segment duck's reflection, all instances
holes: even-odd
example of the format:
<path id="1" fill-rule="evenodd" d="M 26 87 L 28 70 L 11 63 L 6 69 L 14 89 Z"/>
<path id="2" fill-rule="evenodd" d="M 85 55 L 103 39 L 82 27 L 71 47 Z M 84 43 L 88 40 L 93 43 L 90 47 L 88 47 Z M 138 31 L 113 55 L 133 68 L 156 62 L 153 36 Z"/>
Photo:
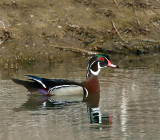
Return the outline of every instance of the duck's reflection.
<path id="1" fill-rule="evenodd" d="M 15 108 L 14 111 L 30 110 L 34 111 L 39 110 L 48 110 L 61 109 L 65 109 L 63 108 L 69 106 L 73 105 L 80 104 L 83 102 L 86 102 L 88 116 L 91 124 L 96 123 L 107 125 L 113 124 L 112 123 L 112 117 L 108 115 L 104 116 L 101 112 L 99 106 L 100 94 L 98 93 L 95 94 L 89 94 L 86 98 L 85 96 L 82 101 L 82 97 L 78 102 L 77 100 L 73 101 L 65 101 L 55 100 L 54 96 L 42 96 L 30 95 L 28 96 L 28 100 L 18 108 Z"/>
<path id="2" fill-rule="evenodd" d="M 82 101 L 60 101 L 56 100 L 51 96 L 43 96 L 29 95 L 28 98 L 28 100 L 18 108 L 15 108 L 14 111 L 30 110 L 40 110 L 44 109 L 42 110 L 47 109 L 45 110 L 54 109 L 58 109 L 62 108 L 66 106 L 77 104 L 81 102 Z"/>
<path id="3" fill-rule="evenodd" d="M 108 124 L 106 125 L 111 124 L 112 124 L 112 117 L 108 115 L 103 115 L 100 110 L 99 105 L 100 98 L 100 94 L 99 92 L 97 93 L 89 94 L 87 98 L 86 96 L 83 101 L 86 102 L 88 114 L 90 121 L 90 123 Z"/>
<path id="4" fill-rule="evenodd" d="M 90 123 L 96 123 L 103 124 L 107 125 L 112 124 L 112 117 L 108 115 L 103 115 L 100 110 L 99 106 L 100 98 L 100 94 L 99 92 L 91 93 L 86 93 L 84 90 L 84 96 L 65 96 L 67 97 L 61 96 L 47 96 L 37 95 L 37 90 L 39 90 L 37 83 L 33 82 L 19 80 L 15 80 L 15 78 L 13 81 L 24 86 L 28 89 L 31 94 L 29 95 L 28 96 L 28 100 L 22 105 L 18 108 L 14 109 L 14 111 L 29 110 L 36 110 L 45 109 L 47 110 L 52 109 L 50 110 L 57 109 L 63 109 L 64 107 L 82 103 L 83 102 L 85 102 L 87 107 L 88 116 L 90 121 Z M 71 100 L 66 100 L 69 99 Z"/>

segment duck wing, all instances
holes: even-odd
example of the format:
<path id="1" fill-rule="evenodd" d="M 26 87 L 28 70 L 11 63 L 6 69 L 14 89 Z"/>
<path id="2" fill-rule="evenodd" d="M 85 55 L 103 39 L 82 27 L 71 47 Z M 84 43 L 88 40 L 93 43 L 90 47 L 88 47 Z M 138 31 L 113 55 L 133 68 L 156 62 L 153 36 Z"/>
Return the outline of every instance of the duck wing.
<path id="1" fill-rule="evenodd" d="M 83 86 L 79 83 L 73 81 L 60 79 L 48 79 L 35 76 L 28 75 L 24 75 L 29 78 L 31 79 L 29 80 L 32 80 L 41 84 L 44 88 L 48 88 L 49 89 L 55 87 L 59 88 L 62 87 L 75 86 L 73 85 L 80 86 L 82 87 Z"/>

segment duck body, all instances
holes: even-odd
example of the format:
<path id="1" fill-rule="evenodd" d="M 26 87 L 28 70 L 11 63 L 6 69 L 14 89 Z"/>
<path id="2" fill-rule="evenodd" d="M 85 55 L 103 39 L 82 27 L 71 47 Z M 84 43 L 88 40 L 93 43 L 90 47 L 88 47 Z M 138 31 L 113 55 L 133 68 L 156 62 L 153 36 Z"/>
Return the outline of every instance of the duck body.
<path id="1" fill-rule="evenodd" d="M 87 95 L 93 93 L 98 93 L 100 90 L 99 82 L 97 77 L 101 69 L 102 68 L 107 67 L 111 67 L 118 68 L 118 66 L 111 64 L 109 57 L 105 54 L 100 54 L 93 56 L 90 60 L 89 58 L 87 69 L 86 79 L 84 82 L 80 83 L 79 83 L 73 81 L 60 79 L 50 79 L 38 77 L 37 76 L 25 75 L 25 76 L 29 78 L 30 82 L 28 81 L 24 81 L 20 82 L 20 80 L 14 79 L 12 79 L 15 83 L 20 84 L 26 87 L 30 92 L 36 94 L 38 91 L 40 94 L 45 95 L 68 95 L 83 94 Z M 36 90 L 37 92 L 35 92 Z"/>
<path id="2" fill-rule="evenodd" d="M 85 92 L 85 88 L 79 83 L 73 81 L 60 79 L 50 79 L 38 77 L 36 76 L 26 75 L 24 75 L 30 79 L 28 80 L 32 80 L 30 81 L 29 81 L 22 85 L 24 85 L 33 95 L 33 93 L 35 94 L 39 93 L 43 95 L 70 95 L 81 94 Z M 21 82 L 19 82 L 14 79 L 13 81 L 16 83 L 21 83 Z M 35 89 L 34 92 L 30 89 Z M 22 84 L 23 83 L 25 82 L 22 82 Z"/>
<path id="3" fill-rule="evenodd" d="M 100 88 L 99 81 L 97 76 L 93 76 L 91 77 L 87 79 L 85 79 L 87 80 L 83 82 L 82 85 L 87 89 L 88 93 L 93 93 L 91 94 L 100 92 Z"/>

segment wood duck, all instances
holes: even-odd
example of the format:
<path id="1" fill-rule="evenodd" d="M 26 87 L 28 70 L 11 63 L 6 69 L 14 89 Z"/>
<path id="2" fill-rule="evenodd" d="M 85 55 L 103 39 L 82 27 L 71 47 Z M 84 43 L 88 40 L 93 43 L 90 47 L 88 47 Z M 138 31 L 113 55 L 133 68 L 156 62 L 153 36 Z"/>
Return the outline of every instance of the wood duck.
<path id="1" fill-rule="evenodd" d="M 37 92 L 43 95 L 67 95 L 80 94 L 82 93 L 86 95 L 87 96 L 88 94 L 95 93 L 99 92 L 100 90 L 99 82 L 97 77 L 101 69 L 105 67 L 109 67 L 118 68 L 118 66 L 112 64 L 109 57 L 105 54 L 98 54 L 89 59 L 87 69 L 86 77 L 86 81 L 79 83 L 73 81 L 60 79 L 51 79 L 41 78 L 36 76 L 26 75 L 25 76 L 29 78 L 30 82 L 28 81 L 24 81 L 16 79 L 12 79 L 15 83 L 20 84 L 24 86 L 33 94 L 37 94 Z"/>

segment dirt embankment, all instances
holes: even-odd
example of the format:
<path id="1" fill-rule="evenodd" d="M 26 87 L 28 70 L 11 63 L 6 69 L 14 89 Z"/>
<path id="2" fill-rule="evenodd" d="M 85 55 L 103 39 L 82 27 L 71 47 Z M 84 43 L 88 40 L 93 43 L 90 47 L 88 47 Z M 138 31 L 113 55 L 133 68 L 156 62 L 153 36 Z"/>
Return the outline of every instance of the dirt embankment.
<path id="1" fill-rule="evenodd" d="M 71 0 L 59 1 L 61 0 L 36 0 L 32 1 L 20 0 L 0 0 L 0 60 L 4 59 L 29 60 L 34 59 L 37 57 L 46 57 L 51 59 L 56 56 L 66 54 L 61 50 L 71 51 L 83 54 L 91 54 L 95 52 L 116 53 L 146 53 L 160 50 L 160 40 L 159 42 L 160 34 L 160 2 L 157 0 L 153 1 L 139 0 L 128 1 L 122 0 Z"/>

